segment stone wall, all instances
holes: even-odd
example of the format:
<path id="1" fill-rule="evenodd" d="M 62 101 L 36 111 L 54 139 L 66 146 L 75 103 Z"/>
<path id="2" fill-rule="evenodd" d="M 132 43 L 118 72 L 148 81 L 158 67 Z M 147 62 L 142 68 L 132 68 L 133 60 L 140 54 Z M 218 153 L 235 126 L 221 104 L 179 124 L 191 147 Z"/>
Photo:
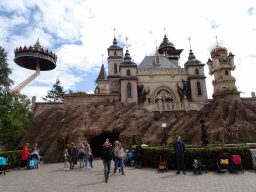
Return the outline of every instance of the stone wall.
<path id="1" fill-rule="evenodd" d="M 35 103 L 34 112 L 34 118 L 35 118 L 44 111 L 51 108 L 55 107 L 56 108 L 64 108 L 64 102 L 37 102 Z"/>
<path id="2" fill-rule="evenodd" d="M 85 94 L 72 94 L 68 95 L 64 95 L 64 108 L 70 107 L 85 106 L 90 103 L 98 102 L 102 101 L 106 99 L 109 99 L 110 104 L 111 103 L 114 101 L 120 100 L 120 94 Z"/>
<path id="3" fill-rule="evenodd" d="M 241 98 L 241 99 L 243 102 L 248 104 L 256 108 L 256 97 L 244 97 L 246 98 Z"/>

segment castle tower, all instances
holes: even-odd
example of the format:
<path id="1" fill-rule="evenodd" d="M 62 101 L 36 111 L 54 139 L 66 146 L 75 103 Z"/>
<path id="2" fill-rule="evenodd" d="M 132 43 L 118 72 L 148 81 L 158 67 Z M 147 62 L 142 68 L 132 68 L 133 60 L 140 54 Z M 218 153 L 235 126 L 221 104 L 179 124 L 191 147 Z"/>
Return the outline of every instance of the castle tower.
<path id="1" fill-rule="evenodd" d="M 124 61 L 120 63 L 120 69 L 121 77 L 120 75 L 121 89 L 121 100 L 123 103 L 127 103 L 138 102 L 137 87 L 137 64 L 131 61 L 131 58 L 129 52 L 128 47 L 127 45 L 126 53 L 124 59 Z"/>
<path id="2" fill-rule="evenodd" d="M 212 60 L 210 58 L 207 63 L 209 68 L 209 73 L 210 75 L 214 75 L 214 79 L 212 82 L 214 89 L 213 98 L 215 101 L 221 99 L 228 99 L 241 100 L 240 96 L 240 92 L 237 89 L 235 84 L 236 80 L 231 74 L 231 71 L 234 71 L 236 67 L 235 68 L 234 61 L 234 55 L 230 52 L 228 56 L 228 50 L 224 47 L 219 46 L 217 41 L 217 44 L 215 48 L 210 52 Z"/>
<path id="3" fill-rule="evenodd" d="M 207 102 L 207 92 L 205 79 L 206 77 L 204 74 L 204 68 L 205 64 L 204 64 L 200 61 L 196 59 L 196 57 L 193 52 L 190 45 L 190 51 L 188 59 L 184 65 L 185 69 L 186 67 L 188 71 L 188 80 L 190 81 L 191 91 L 191 101 L 194 102 Z"/>
<path id="4" fill-rule="evenodd" d="M 163 41 L 160 45 L 158 51 L 160 54 L 165 56 L 169 59 L 174 63 L 177 65 L 179 64 L 178 62 L 180 58 L 180 54 L 182 53 L 183 49 L 176 49 L 174 45 L 172 44 L 174 43 L 169 42 L 168 38 L 167 37 L 165 33 Z"/>
<path id="5" fill-rule="evenodd" d="M 96 95 L 98 93 L 107 93 L 109 92 L 108 81 L 104 66 L 103 61 L 103 54 L 102 57 L 102 66 L 99 74 L 96 80 L 94 81 L 97 83 L 97 87 L 96 87 L 95 91 Z"/>
<path id="6" fill-rule="evenodd" d="M 123 60 L 123 48 L 121 48 L 118 44 L 115 36 L 114 35 L 113 45 L 111 45 L 108 49 L 108 79 L 109 89 L 109 93 L 118 92 L 120 93 L 120 70 L 119 66 L 120 64 Z"/>

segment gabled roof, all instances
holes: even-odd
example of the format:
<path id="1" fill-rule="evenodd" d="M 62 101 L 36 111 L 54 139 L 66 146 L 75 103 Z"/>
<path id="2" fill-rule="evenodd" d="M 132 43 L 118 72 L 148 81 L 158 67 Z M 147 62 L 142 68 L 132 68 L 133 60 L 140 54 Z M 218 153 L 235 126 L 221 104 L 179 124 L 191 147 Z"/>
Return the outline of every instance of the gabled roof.
<path id="1" fill-rule="evenodd" d="M 146 56 L 138 67 L 139 68 L 150 68 L 150 64 L 152 64 L 152 68 L 170 68 L 171 64 L 173 67 L 174 68 L 181 68 L 178 66 L 170 60 L 164 56 L 159 56 L 160 62 L 162 64 L 158 65 L 155 65 L 155 56 Z"/>
<path id="2" fill-rule="evenodd" d="M 102 64 L 101 70 L 96 80 L 96 82 L 100 80 L 107 80 L 107 76 L 104 68 L 104 64 Z"/>

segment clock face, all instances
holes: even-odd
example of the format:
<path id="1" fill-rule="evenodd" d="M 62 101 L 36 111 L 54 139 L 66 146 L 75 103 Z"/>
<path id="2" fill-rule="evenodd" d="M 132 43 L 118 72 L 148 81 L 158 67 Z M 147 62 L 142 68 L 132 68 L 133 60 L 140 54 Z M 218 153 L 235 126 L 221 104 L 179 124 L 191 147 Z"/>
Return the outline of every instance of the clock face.
<path id="1" fill-rule="evenodd" d="M 222 56 L 220 59 L 221 61 L 225 63 L 228 62 L 228 58 L 226 56 Z"/>

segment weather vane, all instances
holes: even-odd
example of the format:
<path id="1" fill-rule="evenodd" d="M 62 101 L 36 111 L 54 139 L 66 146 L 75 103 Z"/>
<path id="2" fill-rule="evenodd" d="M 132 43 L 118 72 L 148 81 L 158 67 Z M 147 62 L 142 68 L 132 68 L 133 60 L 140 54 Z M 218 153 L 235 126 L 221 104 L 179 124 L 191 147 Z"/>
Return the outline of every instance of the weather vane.
<path id="1" fill-rule="evenodd" d="M 216 35 L 216 41 L 218 47 L 218 42 L 217 37 Z"/>
<path id="2" fill-rule="evenodd" d="M 191 38 L 190 37 L 188 38 L 189 42 L 190 49 L 191 49 L 191 45 L 190 40 Z"/>
<path id="3" fill-rule="evenodd" d="M 115 27 L 114 30 L 114 39 L 116 37 L 115 34 Z"/>
<path id="4" fill-rule="evenodd" d="M 157 49 L 157 39 L 156 41 L 156 51 Z"/>
<path id="5" fill-rule="evenodd" d="M 104 54 L 102 54 L 102 65 L 103 63 L 103 58 Z"/>
<path id="6" fill-rule="evenodd" d="M 166 28 L 164 28 L 164 35 L 166 35 Z"/>

